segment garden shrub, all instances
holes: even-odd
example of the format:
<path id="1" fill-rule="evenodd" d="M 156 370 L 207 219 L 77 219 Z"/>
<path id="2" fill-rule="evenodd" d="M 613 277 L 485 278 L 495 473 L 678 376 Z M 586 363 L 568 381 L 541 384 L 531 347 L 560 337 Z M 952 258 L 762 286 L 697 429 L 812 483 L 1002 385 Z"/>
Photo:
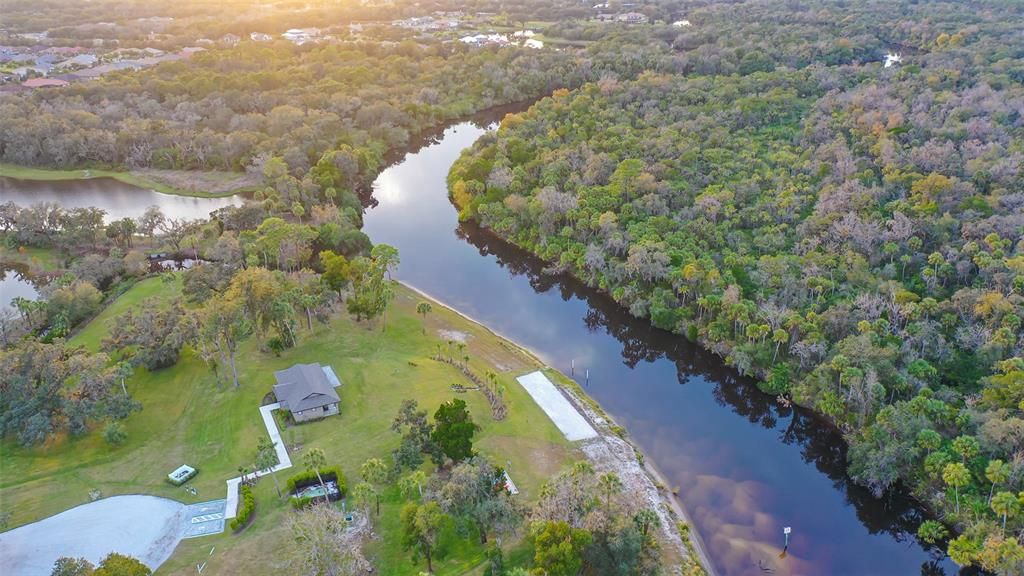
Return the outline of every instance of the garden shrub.
<path id="1" fill-rule="evenodd" d="M 235 518 L 230 523 L 230 528 L 236 532 L 247 525 L 254 511 L 255 505 L 255 498 L 249 485 L 242 485 L 239 489 L 239 497 L 241 504 Z"/>

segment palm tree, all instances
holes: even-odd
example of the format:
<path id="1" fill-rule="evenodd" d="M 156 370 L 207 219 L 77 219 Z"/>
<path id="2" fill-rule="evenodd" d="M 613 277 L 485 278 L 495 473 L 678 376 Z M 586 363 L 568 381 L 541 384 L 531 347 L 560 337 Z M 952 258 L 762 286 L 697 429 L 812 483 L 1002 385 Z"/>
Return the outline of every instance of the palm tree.
<path id="1" fill-rule="evenodd" d="M 942 473 L 943 479 L 946 484 L 954 488 L 956 503 L 956 513 L 960 514 L 959 497 L 959 488 L 967 486 L 970 481 L 970 473 L 964 464 L 958 462 L 947 464 Z"/>
<path id="2" fill-rule="evenodd" d="M 610 507 L 612 495 L 619 492 L 623 486 L 621 479 L 613 472 L 609 472 L 599 477 L 598 482 L 599 486 L 605 494 L 606 500 L 606 513 L 610 515 Z"/>
<path id="3" fill-rule="evenodd" d="M 997 484 L 1002 484 L 1008 480 L 1010 472 L 1010 466 L 1000 459 L 994 459 L 989 462 L 985 471 L 986 478 L 992 483 L 988 500 L 991 504 L 994 489 Z"/>
<path id="4" fill-rule="evenodd" d="M 994 495 L 991 500 L 991 507 L 996 513 L 1002 516 L 1002 526 L 1004 533 L 1007 519 L 1008 516 L 1015 516 L 1019 513 L 1021 505 L 1016 495 L 1010 492 L 1003 491 Z"/>
<path id="5" fill-rule="evenodd" d="M 775 330 L 772 334 L 772 339 L 776 345 L 774 353 L 772 362 L 774 363 L 778 355 L 781 345 L 786 343 L 789 339 L 789 333 L 784 330 L 780 328 Z"/>
<path id="6" fill-rule="evenodd" d="M 371 458 L 363 463 L 360 471 L 364 481 L 369 482 L 374 488 L 374 493 L 376 500 L 376 515 L 380 516 L 380 504 L 379 487 L 387 482 L 389 470 L 386 464 L 378 458 Z"/>
<path id="7" fill-rule="evenodd" d="M 430 303 L 425 301 L 422 301 L 417 304 L 416 309 L 416 313 L 420 314 L 423 318 L 422 327 L 422 331 L 425 336 L 425 322 L 427 314 L 432 311 L 432 307 Z"/>
<path id="8" fill-rule="evenodd" d="M 328 490 L 319 470 L 326 466 L 326 459 L 323 450 L 319 448 L 312 448 L 305 454 L 303 459 L 306 471 L 314 471 L 324 492 L 325 502 L 329 502 Z"/>
<path id="9" fill-rule="evenodd" d="M 279 499 L 281 496 L 281 491 L 276 476 L 276 471 L 273 469 L 279 462 L 275 447 L 276 443 L 266 437 L 261 437 L 258 442 L 255 463 L 256 469 L 260 471 L 269 470 L 275 485 Z"/>
<path id="10" fill-rule="evenodd" d="M 404 497 L 409 498 L 414 494 L 413 490 L 415 490 L 422 499 L 422 485 L 426 480 L 426 474 L 420 470 L 416 470 L 399 480 L 399 486 Z"/>
<path id="11" fill-rule="evenodd" d="M 369 519 L 371 505 L 373 501 L 373 498 L 377 493 L 373 486 L 368 482 L 363 481 L 356 485 L 352 491 L 352 498 L 363 511 Z"/>

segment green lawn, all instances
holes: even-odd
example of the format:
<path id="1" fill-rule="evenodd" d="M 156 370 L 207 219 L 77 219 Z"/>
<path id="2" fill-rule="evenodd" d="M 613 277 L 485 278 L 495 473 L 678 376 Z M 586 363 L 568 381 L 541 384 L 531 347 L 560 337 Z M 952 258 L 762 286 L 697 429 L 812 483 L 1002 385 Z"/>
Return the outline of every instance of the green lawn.
<path id="1" fill-rule="evenodd" d="M 466 400 L 481 431 L 476 448 L 507 468 L 527 500 L 533 496 L 543 480 L 580 456 L 513 378 L 541 366 L 537 360 L 435 302 L 424 328 L 414 309 L 421 297 L 401 287 L 389 313 L 387 331 L 343 317 L 300 333 L 299 346 L 278 358 L 257 351 L 255 341 L 246 342 L 239 355 L 240 389 L 216 384 L 210 370 L 187 350 L 177 366 L 151 374 L 141 369 L 128 383 L 129 390 L 144 408 L 125 421 L 128 442 L 116 449 L 106 445 L 97 431 L 80 438 L 61 438 L 37 448 L 24 449 L 7 440 L 1 445 L 4 455 L 0 469 L 0 504 L 13 513 L 11 527 L 43 518 L 87 501 L 89 490 L 99 489 L 104 496 L 129 493 L 155 494 L 187 502 L 224 498 L 226 478 L 236 476 L 239 465 L 251 466 L 257 439 L 265 433 L 257 408 L 273 384 L 273 372 L 301 361 L 331 364 L 341 380 L 341 415 L 282 431 L 294 462 L 300 463 L 304 449 L 322 447 L 330 463 L 340 465 L 353 486 L 358 481 L 358 466 L 370 456 L 388 459 L 399 438 L 388 427 L 403 398 L 414 398 L 431 413 L 442 401 L 455 397 L 449 386 L 465 379 L 454 367 L 429 359 L 439 341 L 438 330 L 454 330 L 467 334 L 467 350 L 475 371 L 495 370 L 504 386 L 510 415 L 503 422 L 494 422 L 484 397 L 474 392 L 456 395 Z M 240 535 L 224 535 L 183 541 L 162 572 L 192 574 L 197 562 L 209 561 L 215 573 L 263 572 L 288 545 L 283 522 L 289 508 L 275 499 L 273 482 L 266 480 L 258 488 L 256 522 Z M 95 349 L 118 314 L 146 298 L 167 298 L 181 287 L 153 277 L 137 284 L 71 340 Z M 381 574 L 415 574 L 424 567 L 412 564 L 394 531 L 400 504 L 394 495 L 385 505 L 377 531 L 384 536 L 368 548 Z M 461 574 L 482 560 L 482 549 L 471 540 L 448 538 L 445 557 L 437 562 L 441 574 Z M 199 490 L 197 499 L 164 482 L 165 474 L 185 462 L 201 472 L 190 484 Z M 290 471 L 279 472 L 282 485 Z"/>
<path id="2" fill-rule="evenodd" d="M 0 262 L 8 262 L 25 265 L 29 268 L 29 274 L 50 274 L 59 272 L 64 269 L 64 262 L 62 257 L 55 249 L 20 246 L 16 248 L 9 248 L 4 245 L 2 236 L 0 239 Z"/>
<path id="3" fill-rule="evenodd" d="M 93 352 L 99 351 L 102 341 L 112 330 L 117 319 L 130 309 L 139 306 L 145 301 L 168 302 L 181 295 L 182 283 L 181 274 L 172 273 L 160 276 L 147 278 L 135 284 L 126 292 L 111 303 L 91 321 L 83 327 L 72 334 L 69 343 L 75 345 L 80 345 Z"/>

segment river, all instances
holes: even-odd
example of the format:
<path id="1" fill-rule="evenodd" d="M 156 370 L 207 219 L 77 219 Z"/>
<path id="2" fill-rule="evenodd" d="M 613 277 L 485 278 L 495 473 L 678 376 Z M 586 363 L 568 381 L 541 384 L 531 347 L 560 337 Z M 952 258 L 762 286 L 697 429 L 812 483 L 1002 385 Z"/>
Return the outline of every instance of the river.
<path id="1" fill-rule="evenodd" d="M 373 241 L 395 245 L 402 259 L 396 277 L 536 352 L 548 364 L 574 377 L 621 424 L 677 491 L 719 574 L 726 576 L 764 573 L 842 576 L 932 574 L 957 574 L 957 569 L 939 549 L 923 547 L 912 534 L 924 516 L 922 510 L 901 493 L 879 500 L 847 479 L 845 447 L 840 434 L 805 410 L 783 406 L 710 354 L 675 335 L 652 328 L 647 322 L 632 318 L 608 298 L 567 277 L 545 274 L 544 263 L 471 224 L 460 224 L 446 192 L 446 172 L 454 160 L 499 118 L 482 116 L 436 134 L 378 176 L 364 219 L 364 230 Z M 781 556 L 786 526 L 793 528 L 787 555 Z"/>
<path id="2" fill-rule="evenodd" d="M 908 497 L 896 492 L 879 501 L 847 479 L 844 443 L 838 433 L 806 411 L 781 405 L 710 354 L 674 335 L 653 328 L 645 321 L 632 318 L 608 298 L 567 277 L 544 273 L 544 263 L 470 224 L 460 224 L 444 185 L 450 164 L 500 117 L 491 113 L 435 133 L 416 143 L 375 180 L 365 216 L 365 230 L 372 240 L 397 246 L 402 260 L 397 277 L 536 352 L 547 364 L 575 377 L 594 398 L 628 430 L 631 437 L 676 489 L 719 574 L 726 576 L 772 573 L 776 575 L 885 576 L 957 574 L 956 568 L 939 549 L 922 547 L 913 535 L 924 514 Z M 108 179 L 76 182 L 3 182 L 3 199 L 24 203 L 46 200 L 69 206 L 97 205 L 116 217 L 137 215 L 154 202 L 174 217 L 202 218 L 226 199 L 189 199 L 142 190 Z M 782 558 L 783 527 L 793 528 L 789 548 Z"/>

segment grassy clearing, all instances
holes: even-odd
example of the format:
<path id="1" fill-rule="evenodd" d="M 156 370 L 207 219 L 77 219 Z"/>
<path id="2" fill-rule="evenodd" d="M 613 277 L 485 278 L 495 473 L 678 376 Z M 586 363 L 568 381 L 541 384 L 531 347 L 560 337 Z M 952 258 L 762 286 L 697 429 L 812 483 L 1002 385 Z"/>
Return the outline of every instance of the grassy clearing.
<path id="1" fill-rule="evenodd" d="M 187 171 L 149 170 L 138 172 L 126 172 L 98 169 L 76 170 L 61 170 L 26 167 L 0 162 L 0 176 L 24 180 L 56 181 L 88 179 L 105 177 L 112 178 L 131 185 L 167 194 L 198 197 L 222 197 L 252 191 L 254 186 L 237 174 L 216 172 L 191 174 Z M 233 179 L 244 183 L 234 187 L 230 186 Z M 206 191 L 198 187 L 207 187 L 213 191 Z"/>
<path id="2" fill-rule="evenodd" d="M 303 452 L 312 447 L 323 448 L 331 464 L 339 464 L 353 486 L 357 482 L 359 465 L 369 457 L 389 458 L 399 439 L 388 427 L 403 398 L 414 398 L 431 413 L 442 402 L 456 396 L 465 399 L 481 429 L 477 450 L 507 467 L 525 499 L 532 499 L 543 480 L 580 456 L 513 378 L 541 366 L 536 359 L 435 302 L 425 322 L 414 313 L 421 296 L 401 287 L 388 315 L 386 332 L 379 325 L 359 324 L 344 315 L 301 335 L 299 345 L 279 358 L 257 351 L 255 341 L 246 342 L 240 354 L 240 389 L 217 385 L 209 369 L 188 351 L 176 366 L 152 374 L 141 369 L 128 383 L 129 390 L 145 407 L 125 421 L 128 442 L 116 449 L 105 445 L 98 430 L 80 438 L 59 438 L 42 447 L 25 449 L 5 440 L 0 468 L 0 505 L 12 512 L 11 526 L 23 525 L 87 501 L 89 489 L 99 489 L 104 496 L 142 492 L 189 502 L 224 498 L 226 479 L 237 475 L 238 466 L 251 466 L 257 439 L 265 434 L 257 408 L 273 384 L 273 372 L 301 361 L 331 364 L 341 380 L 341 415 L 282 431 L 295 463 L 301 462 Z M 197 563 L 207 561 L 215 573 L 266 573 L 289 548 L 284 523 L 289 507 L 277 499 L 273 482 L 265 479 L 257 488 L 256 520 L 245 532 L 183 541 L 161 572 L 193 574 Z M 478 393 L 453 394 L 449 385 L 466 380 L 454 367 L 430 359 L 443 331 L 464 335 L 474 371 L 494 370 L 505 387 L 510 416 L 501 422 L 493 422 L 485 398 Z M 415 574 L 424 568 L 402 550 L 396 528 L 400 503 L 396 494 L 388 494 L 376 531 L 383 536 L 367 547 L 381 574 Z M 71 340 L 91 348 L 98 345 L 119 313 L 142 300 L 174 294 L 158 277 L 138 283 Z M 462 574 L 483 560 L 483 550 L 477 543 L 449 534 L 436 567 L 439 574 Z M 198 488 L 198 498 L 164 482 L 165 474 L 184 462 L 197 467 L 200 473 L 189 485 Z M 297 469 L 278 473 L 281 483 Z"/>
<path id="3" fill-rule="evenodd" d="M 65 261 L 56 249 L 20 246 L 13 248 L 7 247 L 0 237 L 0 262 L 9 262 L 28 266 L 30 275 L 61 273 L 65 268 Z"/>
<path id="4" fill-rule="evenodd" d="M 102 341 L 115 327 L 116 319 L 132 308 L 136 307 L 147 301 L 168 302 L 181 295 L 182 283 L 182 274 L 167 274 L 159 276 L 147 278 L 133 285 L 130 289 L 115 300 L 87 324 L 73 334 L 69 340 L 70 344 L 83 346 L 91 352 L 99 351 Z"/>

